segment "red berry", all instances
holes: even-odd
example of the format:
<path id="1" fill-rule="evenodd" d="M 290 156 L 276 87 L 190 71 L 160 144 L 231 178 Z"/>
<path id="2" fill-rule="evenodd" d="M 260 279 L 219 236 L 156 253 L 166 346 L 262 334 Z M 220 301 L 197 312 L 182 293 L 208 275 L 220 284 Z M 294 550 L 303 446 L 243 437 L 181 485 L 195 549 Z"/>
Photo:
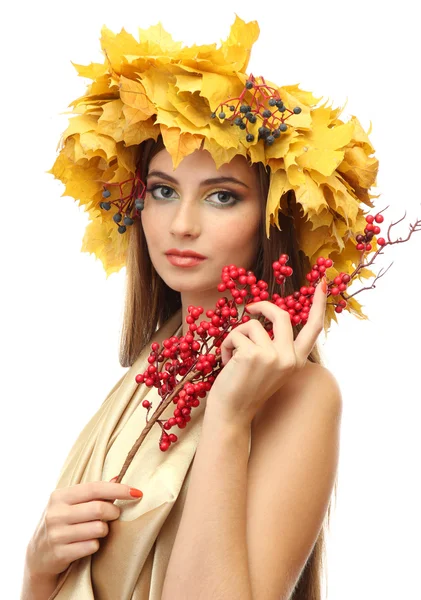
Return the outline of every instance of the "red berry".
<path id="1" fill-rule="evenodd" d="M 367 215 L 365 219 L 367 223 L 372 224 L 374 220 L 374 216 L 371 215 Z"/>
<path id="2" fill-rule="evenodd" d="M 326 258 L 325 263 L 326 268 L 330 268 L 333 264 L 333 261 L 331 259 L 327 259 Z"/>
<path id="3" fill-rule="evenodd" d="M 381 246 L 383 246 L 387 243 L 386 242 L 384 238 L 378 238 L 377 240 L 377 244 Z"/>
<path id="4" fill-rule="evenodd" d="M 339 293 L 339 288 L 337 287 L 332 287 L 330 290 L 331 294 L 334 295 L 338 295 Z"/>
<path id="5" fill-rule="evenodd" d="M 376 226 L 374 226 L 373 232 L 376 236 L 377 235 L 380 233 L 381 229 L 380 227 Z"/>
<path id="6" fill-rule="evenodd" d="M 365 247 L 364 244 L 360 243 L 356 245 L 356 249 L 360 251 L 363 250 L 364 250 Z"/>
<path id="7" fill-rule="evenodd" d="M 366 251 L 370 251 L 372 249 L 372 245 L 369 243 L 367 244 L 366 245 Z"/>
<path id="8" fill-rule="evenodd" d="M 375 220 L 377 223 L 381 223 L 385 220 L 384 219 L 383 215 L 379 214 L 375 216 Z"/>

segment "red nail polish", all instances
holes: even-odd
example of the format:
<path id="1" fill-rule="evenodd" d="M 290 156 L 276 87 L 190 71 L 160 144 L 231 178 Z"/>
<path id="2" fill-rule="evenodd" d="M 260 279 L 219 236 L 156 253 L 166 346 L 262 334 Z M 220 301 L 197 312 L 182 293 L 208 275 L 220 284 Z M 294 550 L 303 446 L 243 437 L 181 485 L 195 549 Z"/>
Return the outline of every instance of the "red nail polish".
<path id="1" fill-rule="evenodd" d="M 325 276 L 324 276 L 321 282 L 322 290 L 325 294 L 327 291 L 327 281 Z"/>
<path id="2" fill-rule="evenodd" d="M 117 480 L 118 476 L 116 476 L 109 481 L 111 482 L 115 482 Z"/>
<path id="3" fill-rule="evenodd" d="M 133 497 L 137 498 L 141 498 L 143 497 L 143 493 L 139 490 L 135 488 L 130 488 L 130 495 Z"/>

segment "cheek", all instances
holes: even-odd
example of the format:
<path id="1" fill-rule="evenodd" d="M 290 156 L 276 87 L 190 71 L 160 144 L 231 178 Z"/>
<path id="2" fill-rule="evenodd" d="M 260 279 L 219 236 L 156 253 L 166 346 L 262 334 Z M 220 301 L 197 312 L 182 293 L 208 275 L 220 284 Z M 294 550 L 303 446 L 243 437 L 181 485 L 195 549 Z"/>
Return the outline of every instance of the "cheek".
<path id="1" fill-rule="evenodd" d="M 211 235 L 214 247 L 222 250 L 224 254 L 236 253 L 245 256 L 254 254 L 259 238 L 259 223 L 258 216 L 251 214 L 247 214 L 238 219 L 238 215 L 234 218 L 220 221 L 220 222 L 213 224 Z"/>
<path id="2" fill-rule="evenodd" d="M 159 228 L 157 224 L 158 222 L 161 223 L 161 230 L 162 228 L 162 221 L 157 220 L 153 215 L 151 209 L 147 210 L 146 211 L 146 207 L 141 213 L 141 224 L 147 242 L 153 244 L 157 238 L 159 234 Z"/>

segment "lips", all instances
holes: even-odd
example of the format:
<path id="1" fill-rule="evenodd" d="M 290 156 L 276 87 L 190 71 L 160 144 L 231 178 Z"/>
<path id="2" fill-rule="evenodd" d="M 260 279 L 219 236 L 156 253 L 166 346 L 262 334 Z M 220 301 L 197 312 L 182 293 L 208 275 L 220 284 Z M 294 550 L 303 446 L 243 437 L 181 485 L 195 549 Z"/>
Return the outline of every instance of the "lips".
<path id="1" fill-rule="evenodd" d="M 206 257 L 192 250 L 186 249 L 188 250 L 180 250 L 173 248 L 174 249 L 169 249 L 166 253 L 167 257 L 169 255 L 185 257 L 189 257 L 196 258 L 205 259 Z"/>
<path id="2" fill-rule="evenodd" d="M 183 256 L 170 254 L 166 254 L 167 258 L 170 263 L 174 266 L 179 267 L 193 267 L 202 263 L 207 259 L 203 258 L 199 258 L 191 256 Z"/>

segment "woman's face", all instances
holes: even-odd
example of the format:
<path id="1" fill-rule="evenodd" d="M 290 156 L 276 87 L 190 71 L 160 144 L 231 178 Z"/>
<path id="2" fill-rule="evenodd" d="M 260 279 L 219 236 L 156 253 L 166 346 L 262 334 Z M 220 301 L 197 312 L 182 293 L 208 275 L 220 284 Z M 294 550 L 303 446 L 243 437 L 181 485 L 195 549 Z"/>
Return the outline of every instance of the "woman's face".
<path id="1" fill-rule="evenodd" d="M 216 300 L 223 295 L 215 288 L 221 280 L 222 266 L 233 264 L 249 269 L 252 265 L 258 250 L 259 229 L 261 210 L 258 194 L 258 183 L 256 171 L 250 167 L 244 157 L 238 155 L 228 164 L 222 165 L 218 171 L 212 157 L 207 150 L 197 150 L 183 159 L 174 171 L 171 156 L 164 148 L 151 159 L 147 179 L 147 191 L 141 220 L 151 260 L 157 272 L 169 287 L 181 293 L 183 308 L 189 304 L 200 305 L 207 309 L 214 308 Z M 194 266 L 188 268 L 172 265 L 165 254 L 172 248 L 193 250 L 207 258 Z M 234 179 L 222 181 L 222 177 Z"/>

